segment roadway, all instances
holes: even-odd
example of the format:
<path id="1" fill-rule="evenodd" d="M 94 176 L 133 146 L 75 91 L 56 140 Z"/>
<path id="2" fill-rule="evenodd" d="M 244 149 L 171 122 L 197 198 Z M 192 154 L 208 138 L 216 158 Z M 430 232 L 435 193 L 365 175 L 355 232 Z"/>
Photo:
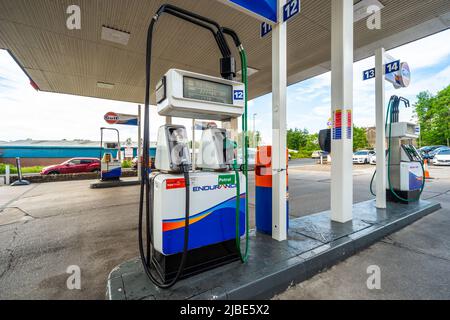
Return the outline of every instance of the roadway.
<path id="1" fill-rule="evenodd" d="M 0 186 L 0 299 L 104 299 L 107 274 L 119 263 L 137 256 L 137 228 L 138 186 L 109 189 L 89 189 L 90 180 L 39 184 L 22 187 Z M 432 197 L 443 202 L 444 209 L 420 221 L 307 282 L 285 293 L 281 298 L 339 298 L 344 297 L 369 298 L 379 297 L 355 288 L 359 282 L 352 284 L 343 280 L 363 279 L 366 273 L 360 274 L 361 268 L 371 261 L 375 261 L 387 269 L 408 271 L 408 278 L 397 272 L 386 276 L 385 286 L 389 291 L 380 297 L 448 297 L 442 294 L 438 281 L 450 286 L 447 280 L 435 275 L 445 271 L 449 272 L 450 214 L 449 193 L 444 191 L 450 190 L 450 168 L 431 168 L 431 175 L 439 178 L 428 184 L 424 197 Z M 310 161 L 305 163 L 295 160 L 290 163 L 289 180 L 290 216 L 300 216 L 330 209 L 330 166 L 319 166 Z M 374 166 L 354 166 L 354 203 L 374 198 L 369 193 L 368 185 Z M 66 286 L 67 275 L 66 270 L 71 264 L 81 267 L 81 290 L 68 290 Z M 250 201 L 252 221 L 254 213 L 254 178 L 250 182 Z M 421 268 L 418 285 L 410 276 Z M 398 287 L 390 283 L 401 282 Z"/>

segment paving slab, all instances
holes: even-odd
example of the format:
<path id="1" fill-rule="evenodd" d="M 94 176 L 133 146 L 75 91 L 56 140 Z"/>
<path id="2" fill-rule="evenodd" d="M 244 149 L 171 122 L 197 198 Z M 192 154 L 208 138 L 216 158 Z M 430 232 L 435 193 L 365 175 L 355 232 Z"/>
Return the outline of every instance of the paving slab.
<path id="1" fill-rule="evenodd" d="M 290 221 L 290 229 L 287 241 L 281 242 L 274 241 L 271 237 L 252 231 L 250 237 L 250 247 L 251 257 L 246 264 L 235 262 L 180 281 L 172 288 L 163 290 L 153 285 L 143 272 L 142 264 L 138 258 L 127 261 L 115 268 L 108 277 L 107 298 L 113 299 L 257 299 L 269 298 L 293 284 L 306 280 L 322 270 L 329 267 L 363 249 L 393 232 L 439 209 L 440 205 L 436 202 L 422 201 L 410 205 L 392 204 L 385 210 L 375 209 L 374 201 L 370 200 L 355 205 L 353 210 L 355 221 L 345 224 L 336 224 L 330 220 L 330 212 L 326 211 L 310 216 L 297 218 Z"/>

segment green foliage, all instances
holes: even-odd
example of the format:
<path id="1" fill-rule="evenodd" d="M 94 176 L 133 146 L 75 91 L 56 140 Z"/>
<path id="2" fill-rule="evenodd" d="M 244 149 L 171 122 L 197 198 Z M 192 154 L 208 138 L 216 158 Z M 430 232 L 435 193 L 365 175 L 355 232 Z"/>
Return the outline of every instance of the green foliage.
<path id="1" fill-rule="evenodd" d="M 311 158 L 312 152 L 320 149 L 318 142 L 318 134 L 309 134 L 308 130 L 304 129 L 305 130 L 300 130 L 296 128 L 294 129 L 289 129 L 287 132 L 287 143 L 288 149 L 294 150 L 298 150 L 298 152 L 290 152 L 292 159 Z"/>
<path id="2" fill-rule="evenodd" d="M 300 159 L 311 158 L 313 151 L 308 151 L 302 150 L 304 151 L 294 152 L 290 152 L 291 158 L 292 159 Z"/>
<path id="3" fill-rule="evenodd" d="M 421 129 L 420 141 L 421 145 L 449 145 L 450 135 L 450 85 L 438 92 L 436 96 L 434 96 L 428 92 L 422 92 L 417 95 L 417 101 L 414 105 L 415 109 L 415 114 L 419 122 Z"/>
<path id="4" fill-rule="evenodd" d="M 34 166 L 32 167 L 22 167 L 22 174 L 33 173 L 38 173 L 42 170 L 43 166 Z M 6 164 L 0 163 L 0 174 L 5 174 L 6 172 Z M 17 174 L 17 167 L 11 165 L 10 168 L 10 173 L 13 174 Z"/>
<path id="5" fill-rule="evenodd" d="M 259 131 L 253 132 L 254 131 L 249 131 L 247 132 L 249 144 L 249 148 L 257 148 L 260 144 L 262 140 L 261 135 Z M 240 146 L 242 142 L 242 132 L 238 134 L 238 145 Z"/>
<path id="6" fill-rule="evenodd" d="M 367 148 L 369 147 L 366 130 L 365 128 L 354 127 L 353 132 L 353 149 L 354 151 Z"/>
<path id="7" fill-rule="evenodd" d="M 122 168 L 132 168 L 133 165 L 131 160 L 124 160 L 122 163 Z"/>

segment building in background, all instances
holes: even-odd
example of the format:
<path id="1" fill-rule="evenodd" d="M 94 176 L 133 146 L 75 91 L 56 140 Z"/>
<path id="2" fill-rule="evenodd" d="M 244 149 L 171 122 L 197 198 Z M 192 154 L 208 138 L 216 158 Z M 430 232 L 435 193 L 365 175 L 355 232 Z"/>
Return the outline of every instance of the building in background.
<path id="1" fill-rule="evenodd" d="M 366 132 L 368 143 L 371 148 L 375 148 L 376 144 L 376 127 L 368 127 L 367 129 L 366 127 Z"/>
<path id="2" fill-rule="evenodd" d="M 46 166 L 61 163 L 69 159 L 77 157 L 91 157 L 100 158 L 100 142 L 96 141 L 82 140 L 75 140 L 71 141 L 63 140 L 56 141 L 46 140 L 18 140 L 20 141 L 0 142 L 0 163 L 10 164 L 14 165 L 16 162 L 16 157 L 20 157 L 22 166 L 26 167 L 31 166 Z M 133 148 L 133 157 L 137 156 L 137 143 L 133 142 L 130 147 Z M 152 142 L 150 150 L 151 157 L 155 157 L 156 147 Z M 123 141 L 121 151 L 125 152 L 126 145 Z M 113 151 L 113 156 L 117 155 Z"/>

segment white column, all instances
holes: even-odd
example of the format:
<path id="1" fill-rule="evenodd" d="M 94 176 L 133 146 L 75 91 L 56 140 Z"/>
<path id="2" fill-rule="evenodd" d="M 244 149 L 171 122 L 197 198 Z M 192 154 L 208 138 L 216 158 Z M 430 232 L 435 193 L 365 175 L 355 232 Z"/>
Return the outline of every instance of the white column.
<path id="1" fill-rule="evenodd" d="M 332 21 L 331 32 L 332 42 L 331 46 L 332 56 L 331 62 L 332 66 L 331 83 L 332 107 L 333 117 L 341 115 L 341 133 L 333 127 L 332 148 L 331 191 L 331 219 L 337 222 L 344 223 L 352 220 L 353 188 L 352 165 L 353 143 L 353 135 L 352 122 L 350 128 L 350 136 L 348 133 L 348 116 L 353 114 L 353 0 L 332 0 Z M 333 118 L 334 126 L 339 124 Z"/>
<path id="2" fill-rule="evenodd" d="M 10 165 L 6 165 L 5 168 L 5 183 L 6 185 L 10 185 Z"/>
<path id="3" fill-rule="evenodd" d="M 141 105 L 138 105 L 138 150 L 137 154 L 138 158 L 138 171 L 137 173 L 139 182 L 141 180 L 142 166 L 142 152 L 141 133 L 141 122 L 142 124 L 141 117 Z"/>
<path id="4" fill-rule="evenodd" d="M 376 207 L 382 209 L 386 208 L 386 156 L 385 152 L 386 148 L 386 143 L 385 116 L 386 112 L 385 99 L 385 72 L 384 68 L 385 62 L 385 48 L 380 48 L 375 51 L 376 93 L 376 153 L 377 151 L 376 168 L 377 172 L 376 177 Z"/>
<path id="5" fill-rule="evenodd" d="M 278 0 L 278 11 L 279 23 L 274 26 L 272 32 L 272 82 L 273 104 L 273 115 L 272 154 L 272 217 L 272 236 L 274 240 L 283 241 L 287 239 L 287 235 L 286 228 L 287 224 L 286 213 L 286 109 L 287 75 L 287 36 L 286 23 L 283 23 L 283 7 L 286 3 L 286 0 Z"/>

